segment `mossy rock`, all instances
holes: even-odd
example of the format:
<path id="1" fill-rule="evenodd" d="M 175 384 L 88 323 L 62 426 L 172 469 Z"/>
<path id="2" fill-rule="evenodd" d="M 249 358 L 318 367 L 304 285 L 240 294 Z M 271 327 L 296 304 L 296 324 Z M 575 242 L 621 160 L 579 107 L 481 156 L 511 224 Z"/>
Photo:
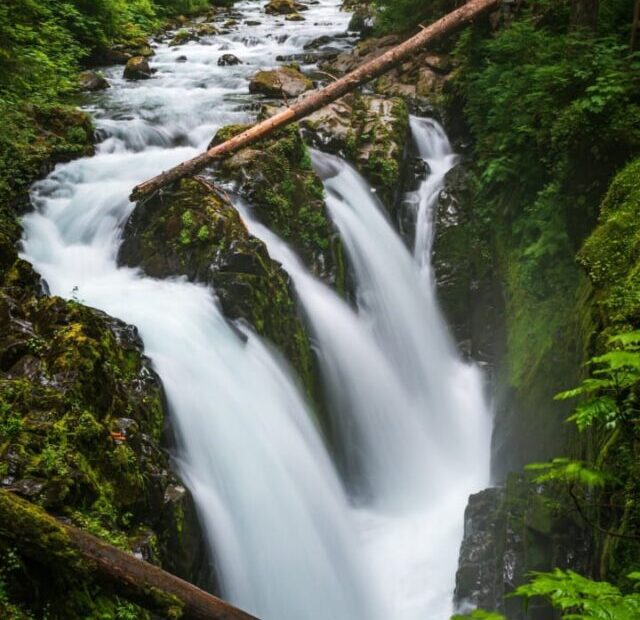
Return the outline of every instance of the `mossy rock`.
<path id="1" fill-rule="evenodd" d="M 401 179 L 405 148 L 409 138 L 409 113 L 407 105 L 402 98 L 389 98 L 358 94 L 345 97 L 309 116 L 301 122 L 307 140 L 318 148 L 340 154 L 353 162 L 358 169 L 372 184 L 385 204 L 390 207 L 395 204 Z"/>
<path id="2" fill-rule="evenodd" d="M 600 324 L 605 331 L 604 335 L 640 328 L 640 186 L 640 159 L 635 159 L 624 168 L 614 179 L 602 203 L 599 224 L 586 241 L 578 256 L 580 264 L 584 267 L 593 285 Z"/>
<path id="3" fill-rule="evenodd" d="M 543 488 L 520 475 L 511 474 L 503 487 L 487 489 L 471 496 L 465 515 L 465 525 L 456 580 L 455 601 L 459 604 L 468 604 L 486 609 L 497 610 L 514 620 L 536 620 L 554 616 L 547 603 L 537 601 L 526 608 L 520 600 L 507 597 L 516 587 L 528 581 L 531 571 L 547 571 L 553 568 L 571 569 L 588 574 L 590 569 L 590 551 L 591 531 L 573 513 L 567 496 Z"/>
<path id="4" fill-rule="evenodd" d="M 268 71 L 260 71 L 253 76 L 249 84 L 249 91 L 252 93 L 262 94 L 270 97 L 279 98 L 294 98 L 313 88 L 313 84 L 312 80 L 303 74 L 299 69 L 292 66 L 287 66 Z"/>
<path id="5" fill-rule="evenodd" d="M 341 243 L 325 209 L 323 184 L 312 169 L 310 156 L 296 125 L 280 131 L 275 136 L 240 151 L 220 165 L 219 173 L 224 179 L 236 182 L 238 190 L 250 203 L 259 219 L 272 230 L 294 247 L 314 273 L 340 290 L 344 290 L 345 278 Z M 212 144 L 220 143 L 246 128 L 242 126 L 230 126 L 219 131 Z"/>
<path id="6" fill-rule="evenodd" d="M 297 314 L 288 276 L 270 257 L 263 243 L 250 234 L 235 208 L 206 181 L 198 177 L 183 179 L 167 192 L 137 206 L 126 226 L 119 257 L 121 263 L 132 266 L 140 266 L 149 276 L 161 278 L 184 274 L 189 280 L 211 284 L 216 293 L 223 311 L 230 320 L 243 319 L 250 323 L 258 333 L 275 343 L 296 368 L 307 386 L 311 386 L 310 346 Z"/>
<path id="7" fill-rule="evenodd" d="M 187 495 L 168 497 L 168 490 L 181 485 L 170 472 L 168 456 L 160 447 L 165 424 L 162 386 L 142 353 L 142 345 L 134 328 L 74 301 L 35 296 L 23 283 L 19 288 L 14 281 L 0 296 L 0 485 L 114 544 L 140 553 L 150 561 L 169 565 L 184 577 L 193 578 L 192 566 L 174 564 L 174 558 L 184 536 L 192 536 L 197 529 L 193 507 Z M 8 541 L 0 541 L 0 556 L 15 555 L 15 570 L 3 575 L 12 600 L 23 601 L 37 614 L 47 607 L 55 618 L 88 618 L 100 608 L 114 609 L 121 603 L 88 583 L 65 582 L 65 572 L 54 575 L 21 557 Z M 33 584 L 27 594 L 21 589 L 24 581 Z"/>
<path id="8" fill-rule="evenodd" d="M 280 15 L 286 15 L 295 14 L 301 10 L 307 10 L 306 6 L 294 0 L 271 0 L 265 5 L 264 9 L 267 14 Z"/>

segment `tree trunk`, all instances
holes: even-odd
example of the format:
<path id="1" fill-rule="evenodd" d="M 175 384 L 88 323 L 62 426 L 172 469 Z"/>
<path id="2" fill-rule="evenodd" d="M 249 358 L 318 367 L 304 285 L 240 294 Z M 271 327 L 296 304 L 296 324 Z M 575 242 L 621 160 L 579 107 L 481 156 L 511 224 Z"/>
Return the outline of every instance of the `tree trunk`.
<path id="1" fill-rule="evenodd" d="M 195 174 L 214 160 L 233 153 L 312 113 L 379 76 L 411 57 L 427 45 L 467 25 L 484 13 L 499 5 L 501 0 L 469 0 L 466 4 L 446 15 L 413 37 L 320 90 L 300 100 L 283 111 L 223 143 L 135 187 L 130 197 L 132 201 L 140 200 L 167 185 L 185 176 Z"/>
<path id="2" fill-rule="evenodd" d="M 632 52 L 640 50 L 640 0 L 636 0 L 633 18 L 631 39 L 630 46 Z"/>
<path id="3" fill-rule="evenodd" d="M 24 555 L 56 571 L 68 572 L 77 578 L 94 580 L 108 587 L 118 594 L 166 618 L 186 620 L 256 620 L 254 617 L 231 606 L 223 601 L 172 575 L 75 527 L 62 523 L 31 503 L 20 498 L 5 490 L 0 490 L 0 535 L 15 542 Z"/>
<path id="4" fill-rule="evenodd" d="M 571 27 L 574 29 L 583 29 L 595 32 L 598 24 L 599 4 L 599 0 L 572 0 L 571 13 Z"/>

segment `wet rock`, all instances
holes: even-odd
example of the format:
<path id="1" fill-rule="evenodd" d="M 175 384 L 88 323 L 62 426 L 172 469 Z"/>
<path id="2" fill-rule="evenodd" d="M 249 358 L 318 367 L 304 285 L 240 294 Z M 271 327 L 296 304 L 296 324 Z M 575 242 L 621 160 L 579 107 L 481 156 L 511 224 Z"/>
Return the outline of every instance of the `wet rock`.
<path id="1" fill-rule="evenodd" d="M 323 185 L 312 169 L 309 155 L 297 127 L 293 126 L 278 133 L 276 137 L 266 140 L 255 146 L 240 151 L 221 165 L 220 173 L 225 179 L 236 183 L 237 189 L 251 204 L 260 220 L 281 236 L 293 246 L 314 273 L 325 280 L 335 284 L 338 289 L 343 288 L 345 275 L 341 269 L 341 247 L 325 208 Z M 231 126 L 220 131 L 214 140 L 214 144 L 234 135 L 244 128 Z"/>
<path id="2" fill-rule="evenodd" d="M 80 88 L 87 91 L 97 91 L 106 89 L 110 87 L 109 83 L 101 73 L 95 71 L 89 70 L 80 73 L 78 77 Z"/>
<path id="3" fill-rule="evenodd" d="M 177 56 L 176 61 L 178 63 L 184 63 L 188 61 L 188 57 L 186 55 L 182 55 L 178 57 Z"/>
<path id="4" fill-rule="evenodd" d="M 297 13 L 299 11 L 308 9 L 304 5 L 294 0 L 270 0 L 267 4 L 264 9 L 267 14 L 280 15 L 285 15 Z"/>
<path id="5" fill-rule="evenodd" d="M 198 39 L 198 34 L 193 30 L 186 29 L 182 29 L 177 32 L 169 42 L 169 47 L 176 47 L 184 45 L 190 41 L 194 41 Z"/>
<path id="6" fill-rule="evenodd" d="M 129 41 L 115 44 L 107 49 L 103 49 L 98 51 L 93 59 L 96 63 L 113 64 L 126 64 L 129 59 L 138 56 L 142 56 L 146 58 L 153 56 L 154 52 L 148 42 L 145 38 L 136 38 Z"/>
<path id="7" fill-rule="evenodd" d="M 262 22 L 254 20 L 247 20 L 243 23 L 248 26 L 251 27 L 258 26 L 262 24 Z"/>
<path id="8" fill-rule="evenodd" d="M 294 98 L 313 88 L 313 82 L 298 70 L 292 67 L 283 67 L 269 71 L 261 71 L 254 75 L 250 82 L 249 87 L 250 92 L 262 94 L 272 97 L 283 98 L 287 97 Z"/>
<path id="9" fill-rule="evenodd" d="M 172 190 L 138 205 L 126 225 L 118 260 L 124 265 L 141 267 L 149 276 L 163 278 L 184 274 L 189 280 L 212 284 L 226 317 L 232 320 L 242 319 L 252 325 L 255 330 L 279 346 L 306 379 L 310 378 L 308 342 L 297 314 L 287 274 L 270 257 L 264 244 L 250 234 L 234 206 L 209 183 L 202 178 L 182 179 Z"/>
<path id="10" fill-rule="evenodd" d="M 148 62 L 147 59 L 141 56 L 131 58 L 126 64 L 123 75 L 125 79 L 132 80 L 138 80 L 149 79 L 152 75 L 152 71 Z"/>
<path id="11" fill-rule="evenodd" d="M 519 599 L 504 598 L 526 581 L 531 571 L 547 571 L 556 567 L 564 569 L 568 568 L 589 575 L 590 535 L 575 519 L 571 510 L 554 511 L 539 486 L 526 481 L 522 476 L 513 474 L 508 479 L 505 487 L 488 489 L 471 496 L 465 514 L 464 534 L 456 578 L 455 601 L 460 608 L 481 608 L 501 611 L 511 620 L 544 620 L 553 616 L 547 605 L 535 600 L 526 610 Z"/>
<path id="12" fill-rule="evenodd" d="M 398 98 L 388 99 L 370 95 L 349 95 L 308 116 L 300 122 L 305 134 L 305 138 L 313 145 L 329 152 L 338 153 L 352 161 L 356 166 L 371 182 L 384 202 L 390 207 L 394 202 L 400 176 L 405 144 L 408 139 L 408 109 L 404 101 Z"/>
<path id="13" fill-rule="evenodd" d="M 306 21 L 305 17 L 298 13 L 294 13 L 285 16 L 285 20 L 288 21 L 296 21 L 294 22 Z"/>
<path id="14" fill-rule="evenodd" d="M 323 47 L 333 42 L 333 37 L 327 35 L 323 35 L 319 37 L 304 45 L 303 50 L 315 50 L 321 47 Z"/>
<path id="15" fill-rule="evenodd" d="M 368 36 L 373 32 L 374 24 L 374 20 L 371 7 L 367 5 L 361 6 L 355 9 L 353 13 L 347 28 L 348 31 L 356 32 L 363 36 Z"/>
<path id="16" fill-rule="evenodd" d="M 236 65 L 243 64 L 241 60 L 236 56 L 232 54 L 224 54 L 219 57 L 217 62 L 218 66 L 232 66 Z"/>

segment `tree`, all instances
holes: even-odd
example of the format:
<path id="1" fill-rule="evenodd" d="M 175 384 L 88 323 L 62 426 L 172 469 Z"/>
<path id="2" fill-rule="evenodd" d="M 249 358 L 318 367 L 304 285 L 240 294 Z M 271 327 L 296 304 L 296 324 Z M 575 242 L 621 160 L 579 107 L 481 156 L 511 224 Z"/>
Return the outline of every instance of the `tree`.
<path id="1" fill-rule="evenodd" d="M 571 7 L 571 26 L 575 29 L 583 29 L 593 31 L 597 30 L 599 10 L 599 0 L 572 0 Z"/>

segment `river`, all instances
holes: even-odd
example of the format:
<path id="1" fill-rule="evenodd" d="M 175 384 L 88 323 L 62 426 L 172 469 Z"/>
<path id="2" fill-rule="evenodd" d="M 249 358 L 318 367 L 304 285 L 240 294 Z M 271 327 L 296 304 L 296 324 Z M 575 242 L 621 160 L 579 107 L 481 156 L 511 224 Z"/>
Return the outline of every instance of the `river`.
<path id="1" fill-rule="evenodd" d="M 151 361 L 163 381 L 179 443 L 177 464 L 197 503 L 223 597 L 265 620 L 446 620 L 452 611 L 452 592 L 467 497 L 487 484 L 491 422 L 479 368 L 460 360 L 437 304 L 430 257 L 434 206 L 446 173 L 456 161 L 442 127 L 427 119 L 412 118 L 412 132 L 420 155 L 432 173 L 408 199 L 418 224 L 413 252 L 399 237 L 363 177 L 339 158 L 314 151 L 312 163 L 324 182 L 328 211 L 342 238 L 354 275 L 356 304 L 350 306 L 310 273 L 288 246 L 251 216 L 251 206 L 237 201 L 252 232 L 266 242 L 270 252 L 291 275 L 319 358 L 331 414 L 337 427 L 340 467 L 333 461 L 288 364 L 246 327 L 243 339 L 231 328 L 216 303 L 214 290 L 179 279 L 155 280 L 134 269 L 118 267 L 116 259 L 123 227 L 134 206 L 127 199 L 133 185 L 201 151 L 220 126 L 252 120 L 247 79 L 259 68 L 276 67 L 276 56 L 299 53 L 314 37 L 344 33 L 349 19 L 336 0 L 320 0 L 305 12 L 305 23 L 264 15 L 261 2 L 239 2 L 242 24 L 228 34 L 208 37 L 174 49 L 159 43 L 151 63 L 158 71 L 150 81 L 130 82 L 122 79 L 122 66 L 106 70 L 112 89 L 86 99 L 101 138 L 95 156 L 60 165 L 31 191 L 35 210 L 24 218 L 23 256 L 33 264 L 55 294 L 81 301 L 137 326 Z M 216 61 L 222 53 L 234 53 L 244 64 L 219 68 Z"/>

